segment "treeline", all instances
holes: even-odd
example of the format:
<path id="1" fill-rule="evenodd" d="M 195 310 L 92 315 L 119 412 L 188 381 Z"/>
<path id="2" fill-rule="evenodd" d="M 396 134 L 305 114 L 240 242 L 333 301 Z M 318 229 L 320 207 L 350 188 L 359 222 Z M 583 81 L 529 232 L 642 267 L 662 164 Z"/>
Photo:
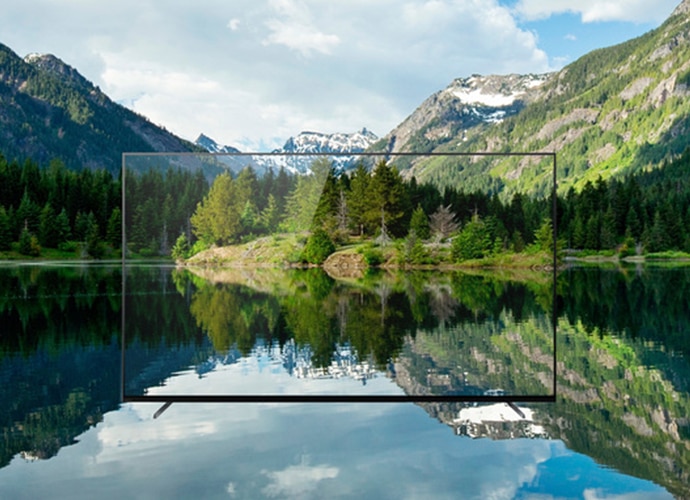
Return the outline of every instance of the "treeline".
<path id="1" fill-rule="evenodd" d="M 624 254 L 659 252 L 670 250 L 690 252 L 690 184 L 686 178 L 690 169 L 690 153 L 686 152 L 680 158 L 657 169 L 623 179 L 599 180 L 594 183 L 588 182 L 579 193 L 572 189 L 563 197 L 558 198 L 559 236 L 569 248 L 592 250 L 617 250 Z"/>
<path id="2" fill-rule="evenodd" d="M 153 168 L 143 173 L 138 173 L 127 170 L 125 178 L 125 230 L 128 250 L 146 256 L 170 255 L 172 244 L 181 233 L 187 235 L 191 233 L 190 219 L 198 203 L 209 190 L 208 183 L 201 169 L 194 172 L 168 167 L 165 171 Z"/>
<path id="3" fill-rule="evenodd" d="M 406 253 L 419 262 L 425 259 L 418 242 L 452 239 L 452 259 L 456 261 L 484 257 L 507 251 L 518 252 L 531 248 L 550 251 L 552 238 L 551 225 L 552 207 L 550 199 L 529 197 L 518 193 L 507 200 L 479 191 L 465 192 L 450 185 L 442 189 L 430 184 L 418 184 L 414 178 L 404 180 L 394 165 L 382 162 L 369 169 L 361 164 L 347 175 L 337 176 L 331 164 L 325 159 L 314 162 L 311 175 L 285 179 L 279 192 L 275 190 L 275 177 L 258 178 L 251 168 L 247 168 L 234 179 L 228 174 L 218 177 L 191 218 L 192 232 L 201 241 L 196 250 L 211 245 L 235 244 L 263 234 L 310 231 L 318 241 L 315 253 L 321 255 L 312 260 L 309 251 L 304 260 L 317 263 L 335 245 L 344 243 L 353 237 L 406 242 Z M 581 191 L 570 190 L 557 198 L 557 214 L 559 247 L 593 251 L 612 251 L 627 255 L 673 250 L 690 252 L 690 186 L 685 177 L 690 168 L 690 152 L 656 170 L 618 179 L 586 183 Z M 184 247 L 189 255 L 189 241 L 182 241 Z M 421 255 L 415 257 L 414 244 Z"/>
<path id="4" fill-rule="evenodd" d="M 550 205 L 548 201 L 517 195 L 508 203 L 501 202 L 498 197 L 479 192 L 466 193 L 451 186 L 441 190 L 430 184 L 418 184 L 415 179 L 405 180 L 394 165 L 381 161 L 371 169 L 360 163 L 350 174 L 338 176 L 333 167 L 326 159 L 318 159 L 311 165 L 312 175 L 283 178 L 283 171 L 276 178 L 272 174 L 259 178 L 249 166 L 233 178 L 228 174 L 218 176 L 191 219 L 192 233 L 199 240 L 193 249 L 184 233 L 177 241 L 172 255 L 182 257 L 212 245 L 227 245 L 249 240 L 257 236 L 282 232 L 311 232 L 316 247 L 313 253 L 308 240 L 304 260 L 317 263 L 333 245 L 342 244 L 354 237 L 383 242 L 412 238 L 416 242 L 430 240 L 441 241 L 457 233 L 464 244 L 453 249 L 455 260 L 481 257 L 504 250 L 522 251 L 538 237 L 538 231 L 546 223 L 550 225 Z"/>
<path id="5" fill-rule="evenodd" d="M 0 251 L 4 252 L 14 250 L 23 255 L 40 256 L 44 249 L 56 249 L 82 257 L 101 258 L 118 254 L 122 239 L 122 183 L 120 177 L 113 177 L 106 169 L 98 170 L 84 169 L 78 172 L 66 168 L 60 160 L 54 160 L 44 169 L 30 159 L 23 162 L 8 161 L 0 154 Z M 178 169 L 169 168 L 165 171 L 152 169 L 142 175 L 127 173 L 127 223 L 139 230 L 128 236 L 130 250 L 150 255 L 168 255 L 170 250 L 165 244 L 167 234 L 177 236 L 182 229 L 189 227 L 189 219 L 197 204 L 208 190 L 208 184 L 201 172 L 194 173 Z"/>
<path id="6" fill-rule="evenodd" d="M 13 243 L 18 243 L 17 250 L 24 255 L 39 256 L 42 247 L 76 251 L 79 242 L 83 243 L 83 251 L 97 257 L 104 255 L 108 246 L 118 249 L 121 236 L 121 194 L 119 181 L 105 170 L 95 171 L 87 169 L 77 172 L 68 169 L 58 160 L 53 160 L 47 168 L 42 168 L 30 159 L 21 164 L 17 161 L 8 161 L 0 154 L 0 251 L 13 249 Z"/>
<path id="7" fill-rule="evenodd" d="M 129 252 L 147 256 L 185 257 L 214 245 L 228 245 L 251 240 L 259 236 L 284 232 L 311 232 L 316 246 L 304 254 L 307 262 L 322 261 L 324 253 L 353 239 L 402 244 L 406 259 L 424 263 L 429 257 L 421 243 L 452 240 L 451 258 L 456 261 L 534 248 L 551 249 L 551 200 L 515 194 L 508 200 L 479 191 L 465 192 L 452 185 L 441 189 L 429 183 L 419 184 L 414 178 L 404 179 L 394 164 L 380 162 L 369 169 L 362 163 L 346 175 L 338 175 L 327 158 L 314 161 L 311 175 L 293 176 L 282 169 L 259 175 L 249 166 L 233 177 L 229 172 L 217 176 L 210 187 L 203 173 L 173 168 L 148 170 L 142 173 L 126 171 L 126 215 L 121 212 L 122 181 L 104 170 L 70 171 L 57 159 L 44 169 L 32 161 L 8 161 L 0 154 L 0 251 L 14 250 L 28 256 L 38 256 L 45 247 L 97 258 L 119 253 L 124 222 Z M 690 168 L 690 152 L 658 169 L 619 180 L 588 182 L 579 193 L 572 189 L 557 199 L 559 245 L 566 248 L 596 251 L 615 251 L 627 254 L 674 250 L 690 252 L 690 186 L 685 177 Z"/>

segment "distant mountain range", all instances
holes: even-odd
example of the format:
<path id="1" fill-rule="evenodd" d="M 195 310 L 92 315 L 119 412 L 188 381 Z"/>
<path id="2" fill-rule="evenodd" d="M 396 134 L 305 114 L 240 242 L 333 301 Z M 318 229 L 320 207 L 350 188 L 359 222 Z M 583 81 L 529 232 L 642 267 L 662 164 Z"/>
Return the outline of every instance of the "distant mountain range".
<path id="1" fill-rule="evenodd" d="M 219 159 L 235 172 L 250 163 L 260 173 L 270 168 L 277 169 L 283 168 L 292 173 L 304 174 L 309 171 L 309 165 L 313 158 L 308 155 L 314 153 L 335 153 L 339 155 L 333 157 L 333 161 L 336 171 L 343 172 L 356 164 L 357 157 L 345 153 L 361 153 L 365 151 L 377 141 L 378 137 L 368 129 L 364 128 L 359 131 L 352 133 L 336 133 L 328 134 L 316 132 L 302 132 L 295 136 L 288 139 L 283 147 L 272 151 L 270 156 L 253 155 L 247 157 L 231 156 Z M 194 143 L 212 153 L 237 154 L 239 150 L 231 146 L 220 145 L 206 135 L 201 134 Z"/>
<path id="2" fill-rule="evenodd" d="M 224 159 L 224 167 L 236 171 L 249 164 L 260 170 L 283 167 L 293 172 L 306 173 L 309 158 L 288 156 L 293 153 L 400 152 L 436 153 L 509 152 L 556 152 L 558 156 L 558 177 L 561 190 L 584 185 L 585 181 L 624 175 L 661 165 L 684 151 L 690 138 L 690 0 L 684 0 L 660 27 L 625 43 L 591 52 L 557 72 L 547 74 L 472 76 L 455 80 L 425 100 L 409 117 L 380 139 L 366 129 L 351 134 L 303 132 L 291 138 L 270 157 L 247 156 Z M 239 153 L 236 148 L 220 145 L 202 133 L 193 145 L 113 101 L 71 67 L 52 55 L 30 55 L 23 59 L 0 44 L 0 152 L 8 158 L 31 158 L 43 165 L 58 157 L 71 168 L 105 168 L 115 173 L 120 167 L 122 151 Z M 440 158 L 422 157 L 395 159 L 404 176 L 441 184 L 451 183 L 469 190 L 547 194 L 550 184 L 551 162 L 526 157 Z M 354 157 L 337 157 L 336 168 L 341 171 L 353 166 Z"/>

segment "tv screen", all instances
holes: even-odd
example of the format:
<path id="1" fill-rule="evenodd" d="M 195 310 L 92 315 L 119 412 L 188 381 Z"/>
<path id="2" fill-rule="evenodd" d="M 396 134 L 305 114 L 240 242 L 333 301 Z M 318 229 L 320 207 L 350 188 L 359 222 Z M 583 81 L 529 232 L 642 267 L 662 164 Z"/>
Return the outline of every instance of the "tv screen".
<path id="1" fill-rule="evenodd" d="M 557 261 L 555 189 L 556 156 L 552 153 L 303 154 L 253 153 L 222 154 L 180 153 L 158 154 L 127 153 L 123 155 L 123 212 L 122 397 L 124 401 L 183 402 L 531 402 L 556 400 L 556 283 Z M 502 183 L 496 171 L 515 176 L 538 166 L 549 174 L 540 177 L 541 194 L 529 197 L 520 191 L 520 182 Z"/>

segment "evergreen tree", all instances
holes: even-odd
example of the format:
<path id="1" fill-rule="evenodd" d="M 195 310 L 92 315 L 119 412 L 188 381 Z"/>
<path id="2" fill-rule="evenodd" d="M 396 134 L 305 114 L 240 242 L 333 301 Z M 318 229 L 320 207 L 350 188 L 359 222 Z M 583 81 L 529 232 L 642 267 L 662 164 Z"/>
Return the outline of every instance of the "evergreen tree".
<path id="1" fill-rule="evenodd" d="M 322 210 L 320 216 L 324 216 L 327 211 L 328 202 L 321 203 L 322 193 L 330 174 L 331 164 L 326 158 L 319 158 L 311 164 L 312 175 L 299 176 L 296 185 L 288 197 L 285 209 L 285 216 L 283 222 L 283 226 L 286 231 L 295 232 L 306 231 L 315 227 L 315 214 L 321 205 Z"/>
<path id="2" fill-rule="evenodd" d="M 641 219 L 635 206 L 632 202 L 626 215 L 625 224 L 625 233 L 630 236 L 636 241 L 640 241 L 639 240 L 642 234 L 643 229 Z"/>
<path id="3" fill-rule="evenodd" d="M 414 231 L 416 237 L 422 240 L 427 240 L 431 237 L 431 232 L 428 218 L 421 205 L 419 203 L 414 211 L 413 211 L 410 222 L 410 232 Z"/>
<path id="4" fill-rule="evenodd" d="M 37 237 L 30 232 L 26 225 L 21 232 L 19 240 L 19 252 L 24 255 L 31 256 L 40 256 L 41 250 Z"/>
<path id="5" fill-rule="evenodd" d="M 247 199 L 245 203 L 240 216 L 240 220 L 242 228 L 242 235 L 248 235 L 259 231 L 260 221 L 256 206 L 251 199 Z"/>
<path id="6" fill-rule="evenodd" d="M 120 208 L 115 208 L 112 212 L 107 224 L 106 237 L 106 242 L 114 248 L 118 248 L 121 246 L 122 238 L 122 216 Z"/>
<path id="7" fill-rule="evenodd" d="M 25 190 L 18 208 L 15 215 L 15 234 L 19 234 L 26 227 L 30 233 L 34 234 L 39 230 L 40 218 L 40 208 L 30 197 L 28 190 Z"/>
<path id="8" fill-rule="evenodd" d="M 648 233 L 646 244 L 646 248 L 648 252 L 659 252 L 669 248 L 669 240 L 664 222 L 662 218 L 659 210 L 656 210 L 654 216 L 653 223 Z"/>
<path id="9" fill-rule="evenodd" d="M 611 249 L 615 248 L 617 242 L 616 239 L 616 224 L 615 213 L 612 205 L 609 205 L 603 216 L 600 231 L 600 245 L 602 249 Z"/>
<path id="10" fill-rule="evenodd" d="M 58 246 L 63 243 L 67 242 L 71 237 L 71 231 L 68 217 L 65 208 L 62 208 L 60 212 L 57 216 L 55 220 L 56 227 L 57 231 L 57 242 Z"/>
<path id="11" fill-rule="evenodd" d="M 585 230 L 585 242 L 584 247 L 591 250 L 600 250 L 600 223 L 601 217 L 599 213 L 591 214 L 587 222 Z"/>
<path id="12" fill-rule="evenodd" d="M 269 194 L 266 206 L 259 216 L 259 221 L 261 225 L 269 234 L 273 233 L 277 230 L 280 220 L 280 211 L 275 197 L 272 193 Z"/>
<path id="13" fill-rule="evenodd" d="M 451 245 L 451 252 L 452 256 L 455 261 L 462 261 L 472 259 L 478 259 L 487 256 L 490 252 L 492 245 L 491 235 L 485 223 L 478 215 L 474 215 L 471 221 L 468 222 L 454 239 Z"/>
<path id="14" fill-rule="evenodd" d="M 10 220 L 6 210 L 5 210 L 4 206 L 0 205 L 0 250 L 9 250 L 11 247 L 12 237 L 12 233 L 10 224 Z"/>
<path id="15" fill-rule="evenodd" d="M 55 212 L 49 203 L 46 203 L 41 212 L 39 218 L 39 242 L 43 247 L 52 248 L 56 248 L 59 242 L 59 235 Z"/>
<path id="16" fill-rule="evenodd" d="M 347 200 L 348 204 L 348 209 L 351 227 L 360 236 L 364 234 L 365 228 L 366 213 L 368 201 L 367 198 L 369 189 L 370 175 L 363 163 L 359 163 L 351 176 L 350 187 Z"/>
<path id="17" fill-rule="evenodd" d="M 326 231 L 321 228 L 316 228 L 309 237 L 303 251 L 302 258 L 305 262 L 313 264 L 320 264 L 324 262 L 329 255 L 335 251 L 335 245 L 334 243 Z"/>
<path id="18" fill-rule="evenodd" d="M 325 229 L 329 234 L 333 235 L 338 227 L 336 216 L 340 197 L 337 185 L 337 179 L 333 167 L 329 165 L 326 173 L 318 203 L 312 221 L 312 228 L 321 227 Z M 314 175 L 323 176 L 320 172 Z"/>
<path id="19" fill-rule="evenodd" d="M 401 237 L 407 233 L 411 211 L 408 193 L 396 168 L 390 165 L 384 160 L 377 164 L 371 177 L 368 192 L 368 200 L 364 223 L 372 229 L 379 228 L 384 224 L 392 236 Z"/>

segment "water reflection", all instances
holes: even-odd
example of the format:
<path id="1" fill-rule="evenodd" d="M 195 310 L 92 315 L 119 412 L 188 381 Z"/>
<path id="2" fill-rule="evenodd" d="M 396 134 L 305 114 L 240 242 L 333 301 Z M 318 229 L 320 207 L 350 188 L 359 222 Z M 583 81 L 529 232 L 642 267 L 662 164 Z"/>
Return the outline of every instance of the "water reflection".
<path id="1" fill-rule="evenodd" d="M 152 323 L 152 318 L 191 317 L 181 323 L 197 325 L 185 337 L 197 339 L 201 331 L 207 341 L 198 343 L 200 363 L 190 368 L 209 380 L 187 388 L 189 394 L 369 394 L 374 393 L 455 396 L 547 396 L 554 393 L 554 346 L 549 312 L 539 303 L 551 287 L 547 277 L 536 275 L 542 281 L 527 283 L 494 276 L 430 272 L 383 274 L 356 281 L 335 281 L 320 269 L 280 271 L 272 270 L 235 271 L 175 270 L 171 279 L 154 270 L 132 272 L 128 279 L 125 320 L 126 338 L 145 338 L 147 343 L 169 342 L 171 325 Z M 135 396 L 128 379 L 137 373 L 126 354 L 126 395 Z M 171 311 L 173 302 L 164 298 L 177 289 L 179 310 Z M 156 390 L 156 394 L 180 395 L 169 380 L 170 391 Z M 209 377 L 211 371 L 224 371 L 224 377 Z M 331 382 L 317 386 L 314 381 L 327 379 Z M 381 376 L 390 380 L 370 383 Z M 147 364 L 161 363 L 156 357 Z"/>
<path id="2" fill-rule="evenodd" d="M 206 497 L 321 496 L 333 491 L 345 496 L 400 496 L 408 492 L 452 497 L 457 490 L 474 499 L 504 490 L 509 498 L 551 493 L 576 498 L 638 492 L 648 498 L 661 493 L 654 485 L 639 478 L 657 482 L 678 497 L 690 497 L 690 407 L 687 333 L 690 329 L 690 273 L 687 269 L 627 270 L 573 269 L 560 276 L 558 305 L 558 402 L 553 404 L 522 406 L 526 419 L 503 409 L 487 418 L 485 406 L 439 404 L 403 405 L 173 405 L 159 421 L 150 419 L 158 405 L 120 405 L 120 365 L 121 273 L 119 267 L 70 266 L 8 266 L 0 268 L 0 428 L 0 498 L 55 496 L 116 496 L 135 489 L 148 498 L 190 489 Z M 381 276 L 354 284 L 296 275 L 283 280 L 257 273 L 220 277 L 175 273 L 161 266 L 134 272 L 140 288 L 131 306 L 140 319 L 128 325 L 129 390 L 156 393 L 226 377 L 219 365 L 242 368 L 242 360 L 259 359 L 266 374 L 283 350 L 291 350 L 313 370 L 328 370 L 333 364 L 369 361 L 378 375 L 367 380 L 367 390 L 429 391 L 511 389 L 503 367 L 550 375 L 542 356 L 549 346 L 539 341 L 544 312 L 551 307 L 549 285 L 533 278 L 459 275 L 441 281 L 415 274 L 393 280 Z M 328 335 L 321 352 L 311 348 L 309 317 L 324 322 Z M 214 293 L 226 294 L 236 289 L 234 316 L 214 307 Z M 352 330 L 361 316 L 378 325 L 372 337 L 357 339 Z M 516 388 L 546 387 L 538 375 Z M 190 312 L 197 294 L 205 300 L 201 315 Z M 493 439 L 448 438 L 452 434 Z M 295 362 L 289 379 L 299 381 Z M 435 424 L 427 414 L 451 427 Z"/>

